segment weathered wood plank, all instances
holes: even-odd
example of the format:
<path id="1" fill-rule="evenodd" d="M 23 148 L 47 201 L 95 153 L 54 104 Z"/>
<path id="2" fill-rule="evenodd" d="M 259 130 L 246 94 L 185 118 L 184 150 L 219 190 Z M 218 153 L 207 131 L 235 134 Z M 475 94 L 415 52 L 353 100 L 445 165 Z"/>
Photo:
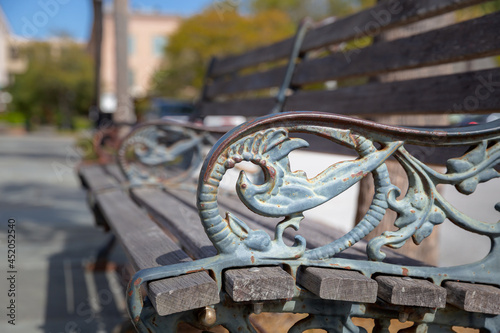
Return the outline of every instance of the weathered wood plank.
<path id="1" fill-rule="evenodd" d="M 156 221 L 160 222 L 160 226 L 176 237 L 181 243 L 183 250 L 195 258 L 199 259 L 213 256 L 218 253 L 208 238 L 200 221 L 197 210 L 192 206 L 188 205 L 166 192 L 158 189 L 144 188 L 140 188 L 131 190 L 132 197 L 136 201 L 150 213 Z"/>
<path id="2" fill-rule="evenodd" d="M 301 48 L 301 52 L 305 52 L 332 44 L 338 44 L 345 41 L 368 35 L 378 34 L 386 30 L 451 11 L 487 1 L 488 0 L 408 0 L 403 2 L 399 1 L 385 1 L 367 9 L 312 30 L 307 33 Z M 231 73 L 247 67 L 253 66 L 263 62 L 273 61 L 284 58 L 289 54 L 293 44 L 293 38 L 289 38 L 278 43 L 258 48 L 240 55 L 229 56 L 218 60 L 214 65 L 212 75 L 215 77 Z"/>
<path id="3" fill-rule="evenodd" d="M 120 183 L 124 183 L 128 181 L 126 178 L 126 177 L 120 169 L 118 165 L 114 164 L 108 164 L 104 166 L 108 174 L 112 176 L 116 181 Z"/>
<path id="4" fill-rule="evenodd" d="M 282 84 L 286 73 L 286 66 L 282 67 L 276 68 L 270 70 L 237 77 L 226 80 L 224 79 L 215 80 L 207 89 L 207 95 L 209 98 L 213 98 L 219 95 L 226 94 L 231 94 L 250 91 L 254 91 L 267 88 L 278 87 Z"/>
<path id="5" fill-rule="evenodd" d="M 240 115 L 248 117 L 256 117 L 269 114 L 276 103 L 276 98 L 253 98 L 251 99 L 244 99 L 221 102 L 207 102 L 202 104 L 201 107 L 200 113 L 202 117 L 209 116 L 232 115 Z"/>
<path id="6" fill-rule="evenodd" d="M 106 219 L 123 246 L 131 262 L 136 270 L 187 261 L 192 261 L 173 241 L 169 239 L 157 225 L 124 193 L 118 190 L 101 193 L 97 195 L 97 202 Z M 165 315 L 219 303 L 219 297 L 217 285 L 205 271 L 191 274 L 152 282 L 148 284 L 148 295 L 159 315 Z"/>
<path id="7" fill-rule="evenodd" d="M 405 38 L 383 43 L 378 43 L 365 48 L 343 53 L 338 53 L 322 58 L 303 62 L 298 64 L 292 82 L 295 86 L 335 79 L 363 76 L 370 76 L 393 71 L 441 64 L 478 58 L 500 54 L 500 11 L 477 19 L 467 21 L 443 28 Z M 243 77 L 238 80 L 243 81 Z"/>
<path id="8" fill-rule="evenodd" d="M 364 276 L 360 272 L 353 271 L 314 267 L 309 267 L 305 268 L 301 268 L 297 277 L 297 282 L 316 295 L 324 299 L 368 303 L 375 303 L 377 298 L 377 290 L 378 286 L 376 281 Z"/>
<path id="9" fill-rule="evenodd" d="M 378 297 L 387 302 L 398 305 L 415 306 L 433 308 L 444 308 L 446 305 L 446 289 L 438 286 L 426 280 L 414 279 L 406 277 L 383 276 L 379 276 L 375 278 L 378 284 Z"/>
<path id="10" fill-rule="evenodd" d="M 447 293 L 447 302 L 459 308 L 470 312 L 485 313 L 497 315 L 500 315 L 500 289 L 496 287 L 487 285 L 464 283 L 460 282 L 448 281 L 444 283 Z"/>
<path id="11" fill-rule="evenodd" d="M 216 250 L 206 235 L 200 222 L 194 204 L 184 202 L 176 197 L 182 195 L 192 202 L 196 198 L 191 194 L 176 190 L 176 195 L 156 189 L 136 189 L 132 191 L 135 199 L 153 215 L 155 219 L 168 229 L 180 242 L 182 247 L 196 258 L 202 258 L 217 255 Z M 236 301 L 249 300 L 263 300 L 288 298 L 293 296 L 294 281 L 291 276 L 278 267 L 259 268 L 259 274 L 250 274 L 244 277 L 242 272 L 249 269 L 228 270 L 225 274 L 227 287 L 229 278 L 230 288 L 226 290 Z M 272 230 L 267 230 L 270 235 Z M 254 226 L 249 222 L 250 227 Z"/>
<path id="12" fill-rule="evenodd" d="M 225 290 L 235 302 L 250 301 L 257 301 L 270 300 L 285 299 L 293 297 L 295 282 L 292 276 L 279 267 L 254 267 L 250 268 L 245 268 L 228 270 L 224 274 L 224 278 Z"/>
<path id="13" fill-rule="evenodd" d="M 488 0 L 419 0 L 394 1 L 383 1 L 372 7 L 356 13 L 319 28 L 309 31 L 302 46 L 301 51 L 307 51 L 325 46 L 331 44 L 337 44 L 352 39 L 368 35 L 374 35 L 393 28 L 449 12 L 458 9 L 463 8 L 486 1 Z"/>
<path id="14" fill-rule="evenodd" d="M 303 91 L 289 97 L 285 105 L 285 111 L 302 111 L 311 110 L 351 115 L 422 114 L 445 113 L 491 113 L 500 111 L 500 68 L 480 71 L 394 82 L 369 84 L 330 91 Z"/>
<path id="15" fill-rule="evenodd" d="M 257 65 L 261 63 L 274 61 L 285 58 L 289 55 L 292 49 L 295 37 L 291 37 L 282 41 L 269 45 L 261 47 L 255 49 L 239 55 L 233 55 L 218 59 L 214 64 L 211 75 L 215 77 L 232 73 L 245 68 Z"/>
<path id="16" fill-rule="evenodd" d="M 91 192 L 95 192 L 116 187 L 118 185 L 116 181 L 111 178 L 105 171 L 101 165 L 91 165 L 89 166 L 81 166 L 78 172 L 80 178 L 83 186 Z"/>

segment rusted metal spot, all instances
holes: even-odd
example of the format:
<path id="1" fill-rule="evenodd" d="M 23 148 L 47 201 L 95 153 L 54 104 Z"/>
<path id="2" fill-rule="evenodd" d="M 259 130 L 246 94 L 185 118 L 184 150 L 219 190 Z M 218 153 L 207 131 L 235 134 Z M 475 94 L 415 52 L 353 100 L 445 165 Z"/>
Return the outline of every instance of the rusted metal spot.
<path id="1" fill-rule="evenodd" d="M 359 171 L 359 172 L 352 174 L 351 173 L 351 178 L 355 178 L 357 177 L 364 176 L 364 175 L 363 171 Z"/>
<path id="2" fill-rule="evenodd" d="M 142 278 L 138 278 L 138 279 L 134 281 L 134 285 L 136 286 L 141 284 L 142 282 Z"/>
<path id="3" fill-rule="evenodd" d="M 404 276 L 408 276 L 409 272 L 407 268 L 403 267 L 402 268 L 402 275 Z"/>

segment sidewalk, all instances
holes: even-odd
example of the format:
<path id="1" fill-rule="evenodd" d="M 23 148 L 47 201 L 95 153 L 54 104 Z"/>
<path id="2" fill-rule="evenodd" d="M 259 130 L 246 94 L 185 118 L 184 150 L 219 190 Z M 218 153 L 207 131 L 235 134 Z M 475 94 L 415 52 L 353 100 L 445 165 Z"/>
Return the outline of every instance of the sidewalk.
<path id="1" fill-rule="evenodd" d="M 84 265 L 92 256 L 105 239 L 104 233 L 95 227 L 92 214 L 87 207 L 85 194 L 73 172 L 68 172 L 58 176 L 53 165 L 69 165 L 76 160 L 66 159 L 71 154 L 73 139 L 44 135 L 19 137 L 0 136 L 0 232 L 1 238 L 0 247 L 1 269 L 0 290 L 2 303 L 7 303 L 7 247 L 6 242 L 7 220 L 13 217 L 16 221 L 16 316 L 15 327 L 7 323 L 6 304 L 1 304 L 0 332 L 44 332 L 48 333 L 73 332 L 111 332 L 114 327 L 123 320 L 123 292 L 119 285 L 119 277 L 115 274 L 93 274 L 84 270 Z"/>

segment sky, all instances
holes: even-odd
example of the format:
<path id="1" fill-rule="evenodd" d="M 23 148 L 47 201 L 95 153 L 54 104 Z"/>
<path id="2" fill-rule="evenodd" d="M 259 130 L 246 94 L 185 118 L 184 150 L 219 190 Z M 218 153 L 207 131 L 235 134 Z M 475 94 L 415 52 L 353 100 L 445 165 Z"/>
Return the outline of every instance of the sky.
<path id="1" fill-rule="evenodd" d="M 24 38 L 45 39 L 63 32 L 68 34 L 77 40 L 84 41 L 88 40 L 91 29 L 93 16 L 92 9 L 92 0 L 0 0 L 0 6 L 6 17 L 11 30 L 16 35 Z M 163 13 L 185 16 L 189 16 L 204 9 L 205 8 L 220 0 L 129 0 L 129 5 L 132 9 L 148 11 L 159 11 Z M 111 5 L 112 0 L 104 0 L 106 5 Z"/>

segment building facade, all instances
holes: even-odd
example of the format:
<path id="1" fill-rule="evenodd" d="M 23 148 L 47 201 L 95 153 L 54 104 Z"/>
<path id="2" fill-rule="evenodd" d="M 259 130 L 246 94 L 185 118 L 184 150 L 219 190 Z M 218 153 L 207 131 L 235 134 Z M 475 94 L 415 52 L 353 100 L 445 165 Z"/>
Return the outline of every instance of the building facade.
<path id="1" fill-rule="evenodd" d="M 7 65 L 9 54 L 9 44 L 8 42 L 10 33 L 7 20 L 0 6 L 0 89 L 4 88 L 8 83 L 8 78 L 9 80 L 8 74 Z"/>
<path id="2" fill-rule="evenodd" d="M 151 77 L 160 64 L 162 59 L 163 51 L 168 42 L 168 37 L 176 31 L 181 21 L 180 17 L 155 13 L 135 12 L 130 12 L 128 19 L 128 78 L 129 92 L 132 97 L 141 97 L 146 95 L 150 85 Z M 114 104 L 108 100 L 115 98 L 116 90 L 116 57 L 115 52 L 116 46 L 114 16 L 111 10 L 106 10 L 103 17 L 102 55 L 101 78 L 102 87 L 101 90 L 101 108 L 106 108 Z"/>

